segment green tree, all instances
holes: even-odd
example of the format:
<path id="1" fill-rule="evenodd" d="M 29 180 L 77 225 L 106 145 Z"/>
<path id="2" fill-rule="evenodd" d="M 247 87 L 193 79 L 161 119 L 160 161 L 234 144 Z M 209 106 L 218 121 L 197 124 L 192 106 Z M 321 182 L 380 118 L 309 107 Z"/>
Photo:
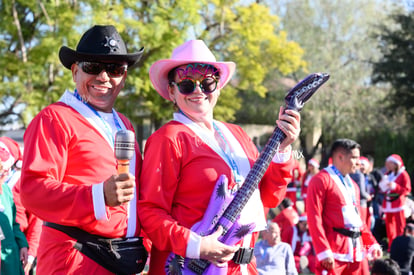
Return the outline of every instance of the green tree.
<path id="1" fill-rule="evenodd" d="M 391 9 L 391 1 L 383 1 L 369 0 L 365 1 L 351 0 L 340 1 L 318 0 L 285 0 L 276 2 L 271 1 L 274 13 L 280 15 L 283 29 L 289 34 L 288 38 L 298 42 L 305 51 L 304 60 L 308 63 L 307 70 L 295 73 L 292 77 L 296 82 L 310 72 L 322 71 L 330 74 L 330 79 L 311 100 L 302 112 L 302 133 L 300 140 L 306 160 L 320 151 L 325 158 L 328 148 L 334 139 L 341 137 L 353 138 L 358 140 L 360 136 L 377 128 L 394 122 L 384 115 L 383 104 L 387 90 L 381 87 L 374 87 L 370 80 L 372 69 L 371 60 L 376 58 L 380 54 L 376 51 L 377 41 L 370 34 L 378 21 L 386 22 L 386 15 Z M 307 140 L 312 133 L 316 133 L 314 145 L 310 146 Z"/>
<path id="2" fill-rule="evenodd" d="M 374 83 L 388 84 L 392 87 L 392 91 L 387 98 L 389 103 L 389 110 L 393 113 L 397 111 L 406 111 L 412 120 L 414 116 L 414 68 L 412 64 L 414 57 L 414 11 L 406 13 L 400 11 L 389 16 L 393 24 L 381 24 L 376 34 L 379 42 L 378 46 L 381 52 L 381 56 L 378 61 L 374 62 L 373 79 Z"/>
<path id="3" fill-rule="evenodd" d="M 223 92 L 215 116 L 220 119 L 233 120 L 235 111 L 241 106 L 237 95 L 240 90 L 246 90 L 261 95 L 266 94 L 266 88 L 262 83 L 268 71 L 277 69 L 280 73 L 285 74 L 293 72 L 304 66 L 302 59 L 303 52 L 298 44 L 287 40 L 287 34 L 278 30 L 279 22 L 277 16 L 272 16 L 266 6 L 259 4 L 242 4 L 246 1 L 209 1 L 205 0 L 195 1 L 188 0 L 174 1 L 169 0 L 141 1 L 120 0 L 116 1 L 95 0 L 91 1 L 28 1 L 5 0 L 0 4 L 1 26 L 0 42 L 2 54 L 0 74 L 4 84 L 1 88 L 1 98 L 13 108 L 2 108 L 0 112 L 11 110 L 22 118 L 25 125 L 42 108 L 58 99 L 66 88 L 73 89 L 74 85 L 69 71 L 63 68 L 57 56 L 58 50 L 63 44 L 74 49 L 80 35 L 93 24 L 114 24 L 127 43 L 130 53 L 144 46 L 145 50 L 139 67 L 128 72 L 127 84 L 117 103 L 117 108 L 126 113 L 134 122 L 141 123 L 143 117 L 149 117 L 156 127 L 171 116 L 172 106 L 158 95 L 153 89 L 148 78 L 148 71 L 151 64 L 157 60 L 169 57 L 172 50 L 187 39 L 197 38 L 204 39 L 219 60 L 232 60 L 238 64 L 237 73 L 232 82 Z M 15 106 L 24 106 L 19 111 Z"/>

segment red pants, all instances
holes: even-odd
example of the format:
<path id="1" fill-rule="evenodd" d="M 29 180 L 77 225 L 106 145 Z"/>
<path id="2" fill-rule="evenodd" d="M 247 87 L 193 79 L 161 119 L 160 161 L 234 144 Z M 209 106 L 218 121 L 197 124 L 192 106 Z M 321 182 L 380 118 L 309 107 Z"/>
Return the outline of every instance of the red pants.
<path id="1" fill-rule="evenodd" d="M 386 213 L 385 216 L 385 224 L 388 241 L 388 252 L 389 250 L 392 242 L 395 238 L 396 237 L 403 234 L 406 223 L 404 212 L 402 209 L 401 211 L 392 213 Z"/>
<path id="2" fill-rule="evenodd" d="M 315 274 L 318 275 L 360 275 L 361 273 L 361 262 L 352 262 L 354 263 L 347 262 L 343 262 L 335 260 L 333 269 L 329 270 L 326 270 L 329 273 L 322 273 L 325 269 L 320 263 L 319 261 L 317 262 L 316 267 Z"/>

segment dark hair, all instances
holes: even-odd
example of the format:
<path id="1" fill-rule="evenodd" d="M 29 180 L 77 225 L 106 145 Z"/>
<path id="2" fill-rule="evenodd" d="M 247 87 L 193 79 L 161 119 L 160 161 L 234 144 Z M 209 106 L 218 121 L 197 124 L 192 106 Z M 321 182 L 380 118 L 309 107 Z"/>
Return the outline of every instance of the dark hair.
<path id="1" fill-rule="evenodd" d="M 352 150 L 358 148 L 356 149 L 360 149 L 361 147 L 356 141 L 349 139 L 344 138 L 342 139 L 338 139 L 332 144 L 330 152 L 330 156 L 332 157 L 334 153 L 338 151 L 339 150 L 343 150 L 347 152 L 348 153 Z"/>
<path id="2" fill-rule="evenodd" d="M 414 224 L 412 223 L 407 223 L 405 227 L 405 231 L 412 232 L 414 232 Z"/>
<path id="3" fill-rule="evenodd" d="M 371 274 L 374 275 L 401 275 L 400 268 L 397 262 L 389 258 L 384 258 L 386 259 L 376 259 L 373 263 L 373 265 L 371 270 Z"/>
<path id="4" fill-rule="evenodd" d="M 367 153 L 366 158 L 367 158 L 369 162 L 374 163 L 374 157 L 368 154 Z"/>

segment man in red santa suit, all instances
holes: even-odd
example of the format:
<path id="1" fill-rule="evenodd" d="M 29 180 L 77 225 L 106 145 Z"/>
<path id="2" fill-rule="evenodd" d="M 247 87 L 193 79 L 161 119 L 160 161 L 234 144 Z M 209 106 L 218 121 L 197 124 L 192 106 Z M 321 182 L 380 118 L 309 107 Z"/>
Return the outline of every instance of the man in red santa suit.
<path id="1" fill-rule="evenodd" d="M 411 191 L 411 182 L 410 177 L 406 170 L 401 157 L 395 153 L 386 158 L 385 166 L 387 171 L 379 183 L 380 190 L 385 196 L 382 205 L 382 210 L 385 215 L 385 223 L 388 242 L 389 249 L 395 237 L 403 234 L 406 223 L 404 212 L 404 208 L 406 197 Z"/>
<path id="2" fill-rule="evenodd" d="M 305 272 L 304 268 L 308 268 L 310 272 L 315 273 L 315 256 L 311 238 L 308 230 L 307 217 L 306 213 L 302 213 L 299 217 L 299 220 L 297 224 L 285 230 L 285 239 L 282 239 L 282 241 L 290 244 L 294 255 L 295 263 L 297 270 L 301 272 Z M 301 259 L 306 258 L 307 266 L 301 266 L 301 260 Z"/>
<path id="3" fill-rule="evenodd" d="M 137 221 L 136 186 L 135 176 L 140 171 L 142 159 L 136 140 L 128 172 L 117 174 L 117 161 L 114 154 L 114 142 L 117 131 L 128 129 L 133 132 L 133 126 L 127 118 L 113 109 L 117 97 L 125 83 L 128 70 L 138 62 L 144 50 L 128 54 L 123 40 L 115 28 L 115 26 L 94 26 L 85 32 L 75 50 L 62 46 L 59 52 L 59 58 L 64 67 L 71 70 L 76 87 L 73 92 L 67 90 L 59 100 L 42 110 L 31 122 L 24 135 L 25 152 L 23 159 L 20 193 L 23 206 L 48 224 L 43 226 L 38 253 L 37 274 L 114 274 L 73 247 L 77 241 L 68 235 L 69 230 L 81 229 L 87 237 L 92 234 L 111 239 L 138 236 L 140 232 L 140 226 Z"/>
<path id="4" fill-rule="evenodd" d="M 308 188 L 306 205 L 309 229 L 317 258 L 315 274 L 361 274 L 361 263 L 367 255 L 374 258 L 382 257 L 382 251 L 371 232 L 362 221 L 358 212 L 359 204 L 359 193 L 358 186 L 349 178 L 349 173 L 355 172 L 359 161 L 360 153 L 360 145 L 353 140 L 345 139 L 338 139 L 333 144 L 331 149 L 332 165 L 325 168 L 312 178 Z"/>

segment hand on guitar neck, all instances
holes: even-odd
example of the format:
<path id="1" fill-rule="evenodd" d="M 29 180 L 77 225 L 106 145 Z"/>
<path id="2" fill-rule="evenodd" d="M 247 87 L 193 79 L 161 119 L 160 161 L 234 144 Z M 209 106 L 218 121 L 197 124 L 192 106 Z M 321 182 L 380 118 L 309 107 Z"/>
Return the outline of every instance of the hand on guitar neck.
<path id="1" fill-rule="evenodd" d="M 280 144 L 279 149 L 278 147 L 279 152 L 285 152 L 292 143 L 299 137 L 300 131 L 300 113 L 292 109 L 285 109 L 284 107 L 280 107 L 279 116 L 278 120 L 276 120 L 276 124 L 279 129 L 287 136 Z"/>

